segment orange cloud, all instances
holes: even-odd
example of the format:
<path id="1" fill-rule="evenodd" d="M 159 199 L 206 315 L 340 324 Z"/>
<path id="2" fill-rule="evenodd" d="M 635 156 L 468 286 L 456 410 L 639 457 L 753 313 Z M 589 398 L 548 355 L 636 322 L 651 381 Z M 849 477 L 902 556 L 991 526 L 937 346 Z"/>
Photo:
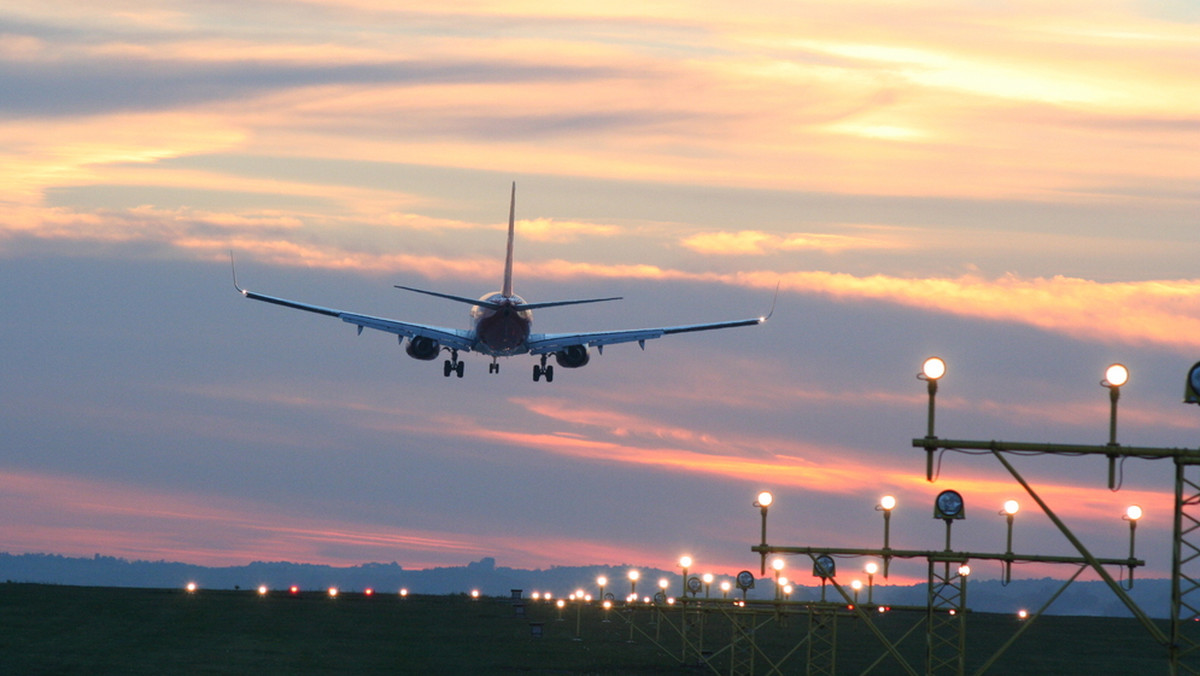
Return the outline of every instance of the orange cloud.
<path id="1" fill-rule="evenodd" d="M 797 272 L 780 276 L 782 288 L 805 293 L 818 293 L 844 300 L 880 300 L 937 312 L 1025 324 L 1085 340 L 1143 345 L 1158 345 L 1184 351 L 1200 347 L 1200 280 L 1165 280 L 1106 283 L 1070 277 L 1024 278 L 1013 275 L 991 280 L 970 274 L 957 278 L 903 278 L 880 275 L 862 277 L 828 272 Z M 772 278 L 758 272 L 756 286 L 767 286 Z"/>
<path id="2" fill-rule="evenodd" d="M 680 241 L 684 247 L 702 254 L 713 255 L 761 255 L 782 251 L 815 250 L 831 253 L 858 249 L 905 248 L 909 245 L 877 238 L 821 233 L 794 233 L 783 235 L 758 231 L 698 233 Z"/>

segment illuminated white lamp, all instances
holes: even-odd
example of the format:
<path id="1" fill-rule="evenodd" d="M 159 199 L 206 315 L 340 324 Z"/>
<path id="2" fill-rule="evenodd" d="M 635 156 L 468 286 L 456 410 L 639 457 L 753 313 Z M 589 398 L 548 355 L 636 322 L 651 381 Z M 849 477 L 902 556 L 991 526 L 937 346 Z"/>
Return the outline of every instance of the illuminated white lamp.
<path id="1" fill-rule="evenodd" d="M 891 511 L 896 507 L 897 501 L 895 497 L 891 495 L 885 495 L 880 499 L 879 508 L 884 511 Z"/>
<path id="2" fill-rule="evenodd" d="M 266 596 L 268 593 L 268 587 L 265 585 L 260 585 L 257 590 L 259 596 Z"/>
<path id="3" fill-rule="evenodd" d="M 185 586 L 185 590 L 189 593 L 195 593 L 198 588 L 196 582 L 190 582 Z"/>
<path id="4" fill-rule="evenodd" d="M 406 588 L 401 588 L 399 592 L 399 594 L 401 598 L 405 598 L 408 596 L 409 592 L 410 591 Z"/>
<path id="5" fill-rule="evenodd" d="M 1103 384 L 1107 387 L 1121 387 L 1127 383 L 1129 375 L 1128 369 L 1123 365 L 1119 363 L 1114 363 L 1107 368 L 1105 372 L 1105 378 Z"/>
<path id="6" fill-rule="evenodd" d="M 865 565 L 864 570 L 868 575 L 875 575 L 878 571 L 878 564 L 872 560 Z"/>
<path id="7" fill-rule="evenodd" d="M 762 508 L 768 508 L 773 502 L 773 494 L 769 491 L 761 491 L 757 496 L 755 506 Z"/>
<path id="8" fill-rule="evenodd" d="M 1017 613 L 1018 620 L 1024 620 L 1028 618 L 1028 611 L 1024 609 L 1020 609 Z"/>
<path id="9" fill-rule="evenodd" d="M 1138 505 L 1130 505 L 1127 509 L 1125 515 L 1126 520 L 1136 521 L 1143 517 L 1143 509 Z"/>
<path id="10" fill-rule="evenodd" d="M 946 364 L 941 358 L 935 357 L 930 357 L 922 364 L 922 374 L 925 379 L 935 381 L 944 376 L 946 372 Z"/>
<path id="11" fill-rule="evenodd" d="M 473 589 L 470 594 L 473 599 L 478 599 L 480 595 L 480 591 L 477 589 Z"/>
<path id="12" fill-rule="evenodd" d="M 327 591 L 329 598 L 335 598 L 338 596 L 339 590 L 335 587 L 330 587 Z"/>

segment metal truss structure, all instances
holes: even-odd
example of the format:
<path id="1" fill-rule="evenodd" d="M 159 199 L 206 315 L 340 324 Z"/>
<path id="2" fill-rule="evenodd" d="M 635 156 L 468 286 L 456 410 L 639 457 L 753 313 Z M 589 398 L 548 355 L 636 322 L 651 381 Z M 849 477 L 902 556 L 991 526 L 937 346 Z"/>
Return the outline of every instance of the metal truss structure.
<path id="1" fill-rule="evenodd" d="M 1093 571 L 1164 650 L 1169 675 L 1200 673 L 1200 545 L 1200 449 L 1131 447 L 1116 442 L 1116 417 L 1120 382 L 1102 382 L 1111 392 L 1110 441 L 1104 445 L 1076 445 L 940 439 L 934 429 L 937 382 L 946 369 L 938 359 L 939 369 L 917 376 L 929 382 L 928 434 L 911 442 L 927 453 L 926 479 L 934 482 L 935 454 L 946 451 L 980 452 L 993 456 L 1034 501 L 1076 551 L 1074 556 L 1023 555 L 1012 552 L 1011 517 L 1007 551 L 1001 553 L 954 551 L 950 536 L 954 513 L 940 514 L 940 499 L 934 515 L 947 521 L 945 550 L 907 550 L 890 547 L 888 528 L 891 506 L 881 505 L 885 520 L 884 546 L 878 550 L 768 545 L 766 522 L 771 496 L 765 492 L 755 504 L 762 512 L 762 542 L 750 548 L 760 556 L 764 575 L 768 556 L 808 557 L 822 582 L 821 601 L 790 601 L 777 590 L 775 601 L 714 599 L 686 594 L 668 603 L 664 597 L 651 607 L 655 619 L 648 625 L 638 619 L 646 616 L 644 604 L 630 603 L 620 615 L 629 624 L 631 640 L 636 633 L 678 656 L 683 664 L 704 668 L 707 673 L 746 676 L 802 672 L 810 676 L 837 674 L 838 625 L 850 618 L 877 638 L 882 651 L 863 673 L 883 665 L 886 673 L 965 676 L 966 671 L 969 562 L 1000 561 L 1008 581 L 1012 563 L 1049 563 L 1073 566 L 1074 571 L 1038 610 L 1029 615 L 1006 641 L 972 673 L 984 675 L 1084 571 Z M 1133 556 L 1133 534 L 1137 516 L 1130 517 L 1131 539 L 1129 557 L 1101 558 L 1092 553 L 1008 459 L 1013 454 L 1102 455 L 1109 461 L 1109 489 L 1114 489 L 1115 464 L 1127 458 L 1170 458 L 1174 461 L 1175 475 L 1169 626 L 1166 632 L 1134 601 L 1106 567 L 1128 570 L 1129 579 L 1146 562 Z M 874 557 L 882 560 L 884 575 L 893 559 L 925 560 L 929 576 L 926 606 L 881 606 L 869 601 L 860 605 L 857 590 L 851 591 L 839 583 L 830 557 Z M 794 620 L 807 628 L 791 645 L 766 647 L 763 637 L 766 626 L 787 627 Z M 877 621 L 884 613 L 918 619 L 902 633 L 884 631 Z M 915 636 L 925 640 L 923 665 L 913 660 Z M 721 640 L 704 639 L 716 627 L 723 627 Z M 825 601 L 826 584 L 841 600 Z M 1200 366 L 1193 367 L 1200 382 Z M 1200 404 L 1200 383 L 1196 397 Z"/>

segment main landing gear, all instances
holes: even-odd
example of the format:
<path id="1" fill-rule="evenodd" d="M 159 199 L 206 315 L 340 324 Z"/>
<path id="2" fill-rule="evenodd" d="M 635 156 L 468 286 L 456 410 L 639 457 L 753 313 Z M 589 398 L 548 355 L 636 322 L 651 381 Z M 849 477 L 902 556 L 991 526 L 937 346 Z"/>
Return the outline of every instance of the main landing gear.
<path id="1" fill-rule="evenodd" d="M 546 363 L 548 355 L 544 354 L 541 357 L 541 365 L 535 364 L 533 368 L 533 379 L 536 383 L 543 375 L 547 383 L 552 382 L 553 380 L 553 366 Z"/>
<path id="2" fill-rule="evenodd" d="M 494 357 L 492 362 L 489 366 L 489 374 L 499 373 L 499 364 Z"/>
<path id="3" fill-rule="evenodd" d="M 465 363 L 459 360 L 457 350 L 451 349 L 451 358 L 444 362 L 444 376 L 449 378 L 452 373 L 456 374 L 458 378 L 462 378 L 464 373 Z"/>

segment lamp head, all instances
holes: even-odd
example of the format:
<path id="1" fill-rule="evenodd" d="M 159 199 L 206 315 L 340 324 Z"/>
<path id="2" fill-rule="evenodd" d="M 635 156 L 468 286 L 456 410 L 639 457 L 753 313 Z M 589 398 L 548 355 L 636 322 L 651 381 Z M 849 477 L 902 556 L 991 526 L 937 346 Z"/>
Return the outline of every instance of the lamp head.
<path id="1" fill-rule="evenodd" d="M 880 499 L 879 507 L 884 511 L 890 511 L 895 508 L 897 502 L 895 497 L 891 495 L 885 495 Z"/>
<path id="2" fill-rule="evenodd" d="M 921 378 L 926 380 L 935 381 L 944 376 L 946 371 L 946 365 L 944 361 L 937 357 L 931 357 L 926 359 L 922 366 Z"/>
<path id="3" fill-rule="evenodd" d="M 1019 510 L 1019 503 L 1015 500 L 1010 499 L 1005 502 L 1003 506 L 1003 513 L 1010 516 L 1015 515 Z"/>
<path id="4" fill-rule="evenodd" d="M 1128 370 L 1123 364 L 1115 363 L 1106 368 L 1105 377 L 1101 384 L 1106 387 L 1113 388 L 1118 388 L 1127 383 L 1129 376 Z"/>
<path id="5" fill-rule="evenodd" d="M 947 490 L 942 492 L 935 498 L 935 504 L 934 517 L 940 519 L 947 520 L 964 519 L 964 502 L 962 497 L 958 492 L 951 490 Z"/>
<path id="6" fill-rule="evenodd" d="M 768 508 L 773 502 L 773 494 L 769 491 L 762 491 L 757 496 L 754 505 L 763 509 Z"/>

